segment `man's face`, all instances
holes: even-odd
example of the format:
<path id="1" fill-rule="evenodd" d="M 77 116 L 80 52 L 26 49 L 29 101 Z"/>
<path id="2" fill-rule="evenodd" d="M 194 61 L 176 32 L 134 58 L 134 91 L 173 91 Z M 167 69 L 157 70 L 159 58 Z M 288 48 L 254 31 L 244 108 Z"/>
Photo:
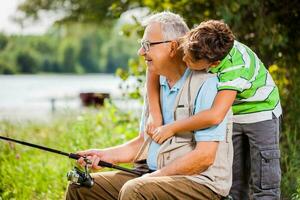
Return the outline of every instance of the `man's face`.
<path id="1" fill-rule="evenodd" d="M 206 59 L 202 59 L 195 61 L 194 61 L 188 52 L 185 52 L 183 59 L 183 60 L 190 69 L 195 70 L 206 70 L 210 67 L 212 63 L 211 63 L 207 60 Z"/>
<path id="2" fill-rule="evenodd" d="M 139 56 L 144 56 L 146 64 L 149 70 L 159 74 L 165 69 L 166 69 L 171 58 L 169 55 L 170 53 L 170 42 L 164 40 L 162 35 L 161 28 L 159 23 L 151 23 L 146 27 L 142 41 L 145 41 L 151 44 L 152 43 L 164 42 L 165 43 L 154 44 L 156 45 L 151 45 L 147 46 L 150 48 L 146 49 L 145 50 L 142 46 L 138 51 Z"/>

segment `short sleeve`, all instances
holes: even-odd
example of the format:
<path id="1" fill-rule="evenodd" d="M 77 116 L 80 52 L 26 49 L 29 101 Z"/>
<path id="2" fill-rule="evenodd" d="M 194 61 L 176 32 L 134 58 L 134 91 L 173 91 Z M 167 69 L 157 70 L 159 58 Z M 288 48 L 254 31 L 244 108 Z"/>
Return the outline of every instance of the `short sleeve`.
<path id="1" fill-rule="evenodd" d="M 195 105 L 194 114 L 198 114 L 197 113 L 211 108 L 212 105 L 216 95 L 218 91 L 217 85 L 218 81 L 216 77 L 215 77 L 208 79 L 202 86 L 197 96 L 195 101 Z M 200 141 L 223 141 L 225 138 L 226 133 L 227 117 L 225 117 L 223 121 L 218 125 L 209 128 L 198 130 L 195 131 L 195 138 L 197 142 Z"/>
<path id="2" fill-rule="evenodd" d="M 243 65 L 239 65 L 241 66 L 233 66 L 223 70 L 222 71 L 218 73 L 219 82 L 217 86 L 218 90 L 234 90 L 240 92 L 241 92 L 249 87 L 249 83 L 247 75 L 248 72 L 247 71 Z"/>

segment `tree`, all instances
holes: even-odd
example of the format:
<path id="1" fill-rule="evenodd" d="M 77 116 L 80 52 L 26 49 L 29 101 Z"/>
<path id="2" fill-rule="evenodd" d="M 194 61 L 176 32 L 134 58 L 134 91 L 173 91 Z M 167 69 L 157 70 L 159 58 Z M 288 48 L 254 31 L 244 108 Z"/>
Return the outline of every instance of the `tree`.
<path id="1" fill-rule="evenodd" d="M 85 70 L 87 72 L 91 73 L 95 72 L 99 72 L 99 65 L 97 61 L 97 59 L 99 52 L 97 45 L 100 45 L 94 42 L 97 38 L 89 37 L 84 37 L 81 41 L 81 46 L 79 54 L 79 61 L 82 66 Z"/>
<path id="2" fill-rule="evenodd" d="M 0 33 L 0 51 L 4 49 L 6 46 L 8 42 L 8 41 L 7 37 L 3 34 Z"/>
<path id="3" fill-rule="evenodd" d="M 20 52 L 17 56 L 17 63 L 19 71 L 23 73 L 34 73 L 38 72 L 38 65 L 36 59 L 28 52 Z"/>
<path id="4" fill-rule="evenodd" d="M 112 5 L 115 2 L 111 0 L 58 0 L 54 1 L 50 0 L 28 0 L 23 2 L 23 3 L 19 5 L 19 10 L 24 12 L 26 20 L 34 20 L 39 18 L 39 14 L 41 10 L 59 11 L 60 13 L 64 12 L 65 16 L 58 22 L 66 23 L 64 22 L 95 22 L 97 23 L 106 21 L 113 18 L 113 12 L 110 11 L 116 8 Z M 24 18 L 17 18 L 15 19 L 21 23 L 24 23 Z"/>
<path id="5" fill-rule="evenodd" d="M 67 46 L 64 50 L 63 64 L 63 68 L 64 72 L 75 72 L 76 70 L 76 55 L 74 47 L 70 46 Z"/>
<path id="6" fill-rule="evenodd" d="M 0 74 L 14 74 L 16 73 L 16 69 L 12 67 L 12 66 L 7 63 L 1 61 L 0 64 Z"/>

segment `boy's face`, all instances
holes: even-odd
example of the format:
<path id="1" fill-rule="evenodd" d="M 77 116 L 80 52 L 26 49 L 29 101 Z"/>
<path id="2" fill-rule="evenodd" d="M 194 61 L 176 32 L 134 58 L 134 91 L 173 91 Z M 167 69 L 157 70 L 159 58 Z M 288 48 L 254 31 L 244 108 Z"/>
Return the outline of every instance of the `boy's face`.
<path id="1" fill-rule="evenodd" d="M 219 65 L 220 61 L 217 61 L 211 62 L 206 59 L 202 59 L 198 60 L 195 61 L 190 55 L 188 52 L 185 52 L 183 57 L 183 61 L 186 63 L 187 67 L 188 67 L 193 70 L 206 70 L 206 71 L 210 68 Z"/>
<path id="2" fill-rule="evenodd" d="M 185 53 L 183 59 L 183 60 L 187 65 L 190 69 L 195 70 L 207 70 L 211 65 L 211 63 L 205 59 L 201 59 L 196 61 L 193 60 L 189 53 Z"/>

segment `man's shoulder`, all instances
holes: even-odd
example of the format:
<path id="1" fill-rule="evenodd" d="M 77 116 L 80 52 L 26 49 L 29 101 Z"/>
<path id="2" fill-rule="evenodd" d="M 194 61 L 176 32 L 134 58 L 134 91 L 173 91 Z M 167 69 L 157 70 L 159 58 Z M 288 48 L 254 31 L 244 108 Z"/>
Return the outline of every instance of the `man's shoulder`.
<path id="1" fill-rule="evenodd" d="M 193 79 L 202 79 L 203 83 L 209 82 L 208 83 L 218 82 L 218 78 L 216 74 L 211 73 L 203 71 L 193 71 L 193 77 L 194 75 Z"/>
<path id="2" fill-rule="evenodd" d="M 217 76 L 217 75 L 213 73 L 207 72 L 203 70 L 199 71 L 201 70 L 192 70 L 192 73 L 193 79 L 201 79 L 206 81 L 207 80 L 211 78 L 216 78 Z"/>
<path id="3" fill-rule="evenodd" d="M 194 90 L 198 90 L 194 92 L 196 92 L 200 90 L 198 89 L 202 90 L 207 88 L 216 87 L 217 83 L 218 83 L 218 79 L 216 75 L 216 74 L 209 73 L 204 71 L 193 71 L 193 75 L 192 80 L 190 86 L 190 87 L 196 89 Z"/>
<path id="4" fill-rule="evenodd" d="M 219 81 L 217 77 L 215 75 L 214 77 L 210 77 L 205 81 L 200 89 L 200 90 L 204 91 L 202 90 L 209 91 L 215 93 L 217 92 L 217 86 Z"/>

